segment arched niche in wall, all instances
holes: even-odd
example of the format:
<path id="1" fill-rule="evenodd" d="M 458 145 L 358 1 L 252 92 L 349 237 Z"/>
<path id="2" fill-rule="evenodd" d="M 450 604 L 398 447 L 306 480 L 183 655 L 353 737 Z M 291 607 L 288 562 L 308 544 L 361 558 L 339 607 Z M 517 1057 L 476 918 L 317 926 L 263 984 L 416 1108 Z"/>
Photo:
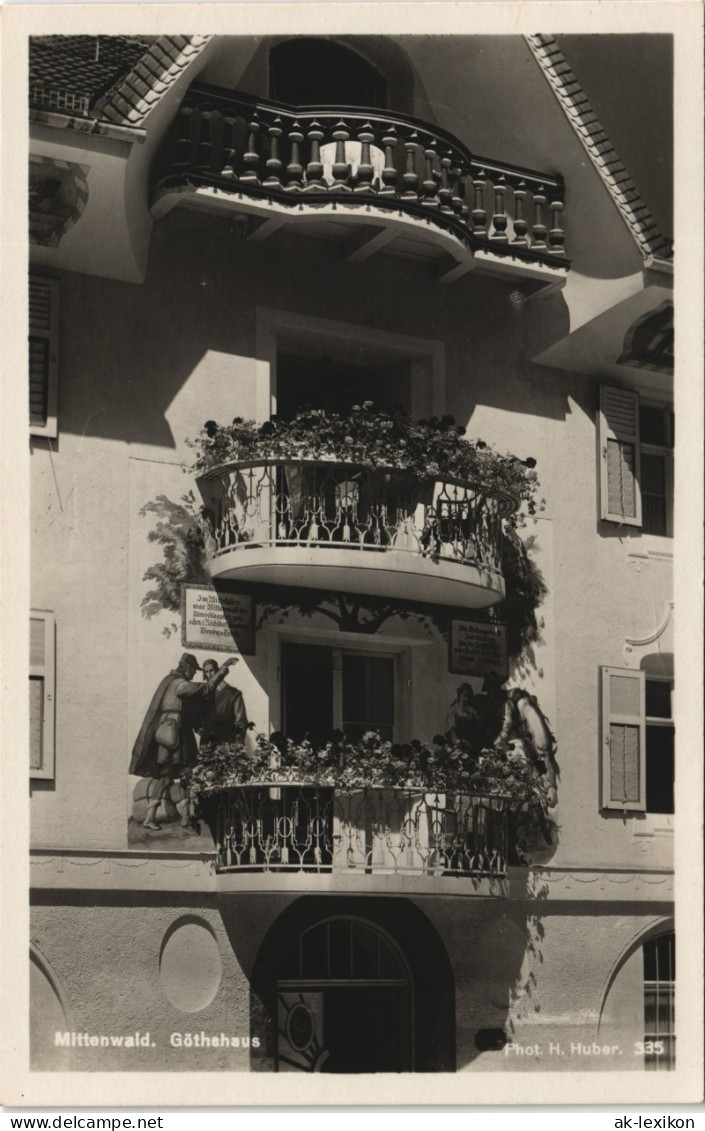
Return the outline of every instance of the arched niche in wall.
<path id="1" fill-rule="evenodd" d="M 607 980 L 600 1012 L 599 1043 L 619 1046 L 628 1065 L 646 1070 L 665 1070 L 675 1065 L 675 937 L 673 920 L 661 919 L 639 933 L 616 962 Z"/>
<path id="2" fill-rule="evenodd" d="M 57 977 L 46 960 L 33 944 L 30 948 L 30 1062 L 32 1070 L 45 1071 L 67 1070 L 70 1066 L 70 1048 L 57 1044 L 56 1033 L 68 1033 L 73 1027 L 68 1006 Z"/>
<path id="3" fill-rule="evenodd" d="M 299 37 L 278 43 L 270 49 L 269 60 L 270 97 L 293 106 L 356 106 L 384 109 L 387 105 L 387 81 L 384 75 L 361 54 L 350 46 L 326 37 Z"/>

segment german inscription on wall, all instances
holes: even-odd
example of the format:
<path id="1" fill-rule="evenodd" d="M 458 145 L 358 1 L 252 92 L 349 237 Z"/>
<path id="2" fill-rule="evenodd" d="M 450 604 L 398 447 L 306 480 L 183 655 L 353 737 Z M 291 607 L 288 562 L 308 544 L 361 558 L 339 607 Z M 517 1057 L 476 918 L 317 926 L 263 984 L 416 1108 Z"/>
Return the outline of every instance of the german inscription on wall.
<path id="1" fill-rule="evenodd" d="M 504 626 L 481 622 L 456 620 L 451 621 L 451 631 L 449 647 L 449 669 L 452 673 L 482 676 L 494 671 L 504 679 L 508 674 L 506 631 Z"/>
<path id="2" fill-rule="evenodd" d="M 184 585 L 182 589 L 182 640 L 184 647 L 228 652 L 239 651 L 244 654 L 254 654 L 254 608 L 251 596 L 219 591 L 206 586 Z"/>

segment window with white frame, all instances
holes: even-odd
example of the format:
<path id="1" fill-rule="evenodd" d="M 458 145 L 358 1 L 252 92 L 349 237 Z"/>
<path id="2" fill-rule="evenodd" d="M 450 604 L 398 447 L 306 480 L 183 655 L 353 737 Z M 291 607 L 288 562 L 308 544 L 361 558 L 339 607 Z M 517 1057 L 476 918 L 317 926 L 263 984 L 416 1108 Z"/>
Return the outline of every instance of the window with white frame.
<path id="1" fill-rule="evenodd" d="M 29 279 L 29 414 L 30 434 L 55 438 L 57 434 L 58 323 L 59 285 L 58 280 L 32 274 Z"/>
<path id="2" fill-rule="evenodd" d="M 601 518 L 607 521 L 641 528 L 644 533 L 665 536 L 673 536 L 673 469 L 674 417 L 669 405 L 644 402 L 635 390 L 614 386 L 603 385 L 600 390 L 599 441 L 600 448 Z"/>
<path id="3" fill-rule="evenodd" d="M 643 946 L 644 1010 L 644 1067 L 648 1070 L 667 1070 L 675 1068 L 675 985 L 676 971 L 675 934 L 671 932 L 647 940 Z"/>
<path id="4" fill-rule="evenodd" d="M 672 704 L 673 696 L 673 680 L 666 678 L 655 678 L 640 670 L 603 667 L 602 673 L 602 806 L 606 809 L 632 810 L 660 814 L 674 813 L 674 763 L 675 729 Z"/>
<path id="5" fill-rule="evenodd" d="M 30 757 L 30 777 L 36 779 L 54 779 L 55 726 L 54 722 L 55 700 L 55 621 L 52 612 L 31 610 L 30 617 L 29 717 Z"/>

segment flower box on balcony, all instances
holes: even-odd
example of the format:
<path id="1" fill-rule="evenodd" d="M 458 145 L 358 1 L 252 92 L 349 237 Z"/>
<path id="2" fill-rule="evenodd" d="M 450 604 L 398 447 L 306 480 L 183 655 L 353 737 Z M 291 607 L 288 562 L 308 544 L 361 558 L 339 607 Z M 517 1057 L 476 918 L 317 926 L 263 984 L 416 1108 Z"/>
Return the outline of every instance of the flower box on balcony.
<path id="1" fill-rule="evenodd" d="M 207 745 L 192 776 L 191 787 L 197 796 L 200 814 L 209 825 L 216 847 L 219 872 L 347 873 L 431 876 L 500 876 L 506 873 L 509 849 L 509 817 L 540 826 L 547 806 L 546 786 L 539 772 L 523 756 L 486 751 L 476 755 L 463 743 L 393 744 L 372 731 L 353 744 L 341 737 L 316 750 L 306 741 L 298 744 L 279 736 L 275 744 L 260 734 L 254 754 L 238 744 Z"/>
<path id="2" fill-rule="evenodd" d="M 425 601 L 481 607 L 495 603 L 504 597 L 502 570 L 503 521 L 515 515 L 523 501 L 531 512 L 537 480 L 529 462 L 495 454 L 483 442 L 469 443 L 451 420 L 411 423 L 364 403 L 346 417 L 314 411 L 300 412 L 291 422 L 270 421 L 261 426 L 238 420 L 226 428 L 209 421 L 196 444 L 200 451 L 195 465 L 210 533 L 211 572 L 214 577 L 291 584 L 379 596 L 414 599 L 422 582 Z"/>

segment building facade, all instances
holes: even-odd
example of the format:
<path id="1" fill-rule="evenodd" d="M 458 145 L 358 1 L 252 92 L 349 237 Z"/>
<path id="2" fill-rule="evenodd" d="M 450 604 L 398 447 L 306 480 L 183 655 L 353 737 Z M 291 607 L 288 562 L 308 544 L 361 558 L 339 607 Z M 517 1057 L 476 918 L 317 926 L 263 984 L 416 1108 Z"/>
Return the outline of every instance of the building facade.
<path id="1" fill-rule="evenodd" d="M 37 1070 L 435 1072 L 667 1070 L 675 1065 L 673 531 L 673 263 L 669 232 L 670 142 L 643 171 L 655 200 L 651 213 L 616 150 L 641 156 L 639 127 L 613 83 L 599 83 L 601 37 L 513 36 L 35 37 L 30 50 L 30 208 L 32 1055 Z M 622 36 L 618 47 L 626 76 L 649 64 L 670 82 L 670 38 Z M 671 100 L 658 98 L 651 110 L 668 140 Z M 468 757 L 466 780 L 450 763 Z"/>

